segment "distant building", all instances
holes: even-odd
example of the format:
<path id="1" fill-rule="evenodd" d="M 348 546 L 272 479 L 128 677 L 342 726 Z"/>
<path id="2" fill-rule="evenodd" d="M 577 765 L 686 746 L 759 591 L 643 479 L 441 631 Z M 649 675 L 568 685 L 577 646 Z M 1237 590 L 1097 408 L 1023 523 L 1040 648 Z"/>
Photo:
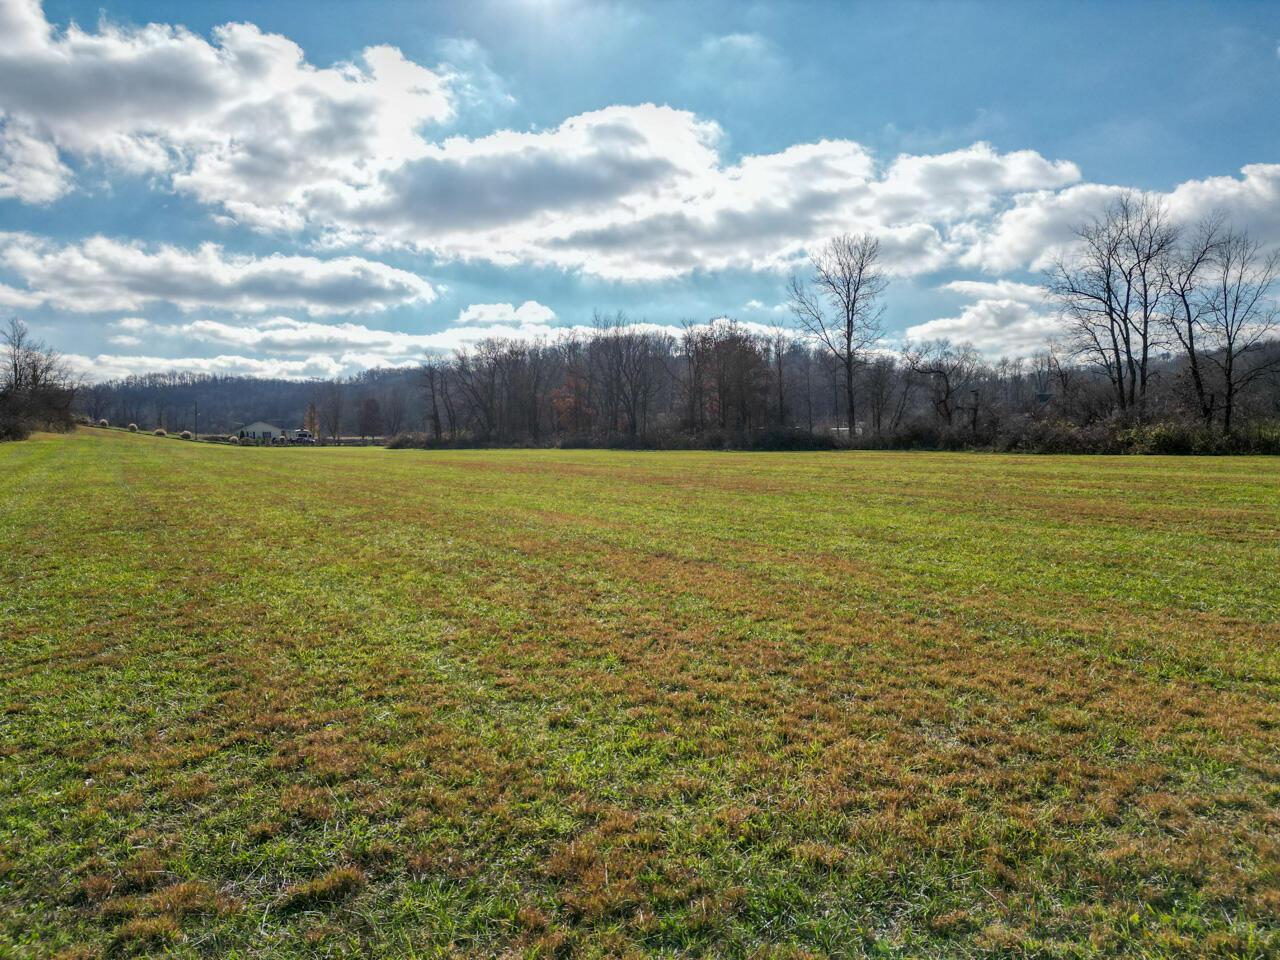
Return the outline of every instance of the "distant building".
<path id="1" fill-rule="evenodd" d="M 257 421 L 238 428 L 235 434 L 240 440 L 274 440 L 286 437 L 286 431 L 272 424 L 261 421 Z"/>

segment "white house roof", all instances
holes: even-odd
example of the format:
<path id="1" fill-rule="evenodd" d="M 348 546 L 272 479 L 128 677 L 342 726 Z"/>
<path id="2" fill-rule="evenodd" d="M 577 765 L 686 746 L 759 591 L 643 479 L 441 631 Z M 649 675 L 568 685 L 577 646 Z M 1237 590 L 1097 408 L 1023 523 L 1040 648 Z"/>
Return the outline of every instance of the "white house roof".
<path id="1" fill-rule="evenodd" d="M 284 432 L 281 428 L 273 424 L 262 421 L 256 421 L 237 428 L 237 431 L 252 432 L 261 432 L 268 429 L 280 433 Z"/>

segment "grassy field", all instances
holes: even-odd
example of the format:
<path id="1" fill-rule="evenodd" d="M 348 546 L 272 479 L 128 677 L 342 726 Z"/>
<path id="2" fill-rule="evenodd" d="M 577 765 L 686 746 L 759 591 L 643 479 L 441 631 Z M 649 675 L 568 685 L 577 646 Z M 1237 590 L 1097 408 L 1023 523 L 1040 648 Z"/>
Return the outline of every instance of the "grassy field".
<path id="1" fill-rule="evenodd" d="M 946 454 L 747 454 L 233 448 L 85 429 L 0 449 L 0 957 L 142 953 L 224 957 L 331 956 L 1276 956 L 1280 948 L 1280 461 L 1269 459 L 1060 458 Z"/>

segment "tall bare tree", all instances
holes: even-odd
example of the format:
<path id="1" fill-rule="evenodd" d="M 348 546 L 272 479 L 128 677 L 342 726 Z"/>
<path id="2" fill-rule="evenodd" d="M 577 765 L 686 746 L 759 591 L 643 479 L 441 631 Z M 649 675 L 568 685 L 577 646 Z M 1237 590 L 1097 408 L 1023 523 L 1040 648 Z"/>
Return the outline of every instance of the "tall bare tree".
<path id="1" fill-rule="evenodd" d="M 780 325 L 774 325 L 768 336 L 768 342 L 771 355 L 773 384 L 776 395 L 776 423 L 779 428 L 785 428 L 788 420 L 786 369 L 786 358 L 795 340 L 789 331 Z"/>
<path id="2" fill-rule="evenodd" d="M 442 436 L 442 412 L 446 403 L 445 396 L 448 390 L 447 375 L 450 366 L 443 357 L 433 356 L 425 361 L 422 369 L 423 387 L 426 403 L 426 413 L 434 441 L 440 443 Z"/>
<path id="3" fill-rule="evenodd" d="M 1141 410 L 1145 404 L 1152 354 L 1156 346 L 1167 293 L 1165 261 L 1175 250 L 1178 235 L 1162 202 L 1127 192 L 1112 202 L 1102 216 L 1076 228 L 1077 242 L 1071 253 L 1058 259 L 1049 272 L 1048 287 L 1067 321 L 1070 343 L 1077 356 L 1103 369 L 1112 386 L 1117 407 L 1122 411 Z"/>
<path id="4" fill-rule="evenodd" d="M 855 433 L 856 417 L 855 373 L 863 355 L 883 337 L 881 298 L 887 286 L 887 279 L 880 266 L 880 242 L 869 233 L 835 236 L 811 256 L 812 275 L 804 281 L 793 275 L 789 287 L 790 306 L 801 328 L 819 341 L 839 364 L 843 375 L 845 410 L 851 444 Z"/>
<path id="5" fill-rule="evenodd" d="M 404 428 L 407 415 L 407 398 L 405 389 L 402 382 L 397 381 L 392 383 L 383 396 L 381 403 L 381 409 L 384 433 L 389 437 L 393 437 L 399 434 Z"/>
<path id="6" fill-rule="evenodd" d="M 1233 232 L 1226 235 L 1215 247 L 1211 257 L 1211 270 L 1200 315 L 1206 342 L 1205 355 L 1221 376 L 1222 393 L 1222 431 L 1228 435 L 1232 429 L 1234 412 L 1242 395 L 1262 377 L 1280 368 L 1280 351 L 1264 352 L 1264 347 L 1280 325 L 1280 310 L 1273 295 L 1280 272 L 1280 251 L 1265 252 L 1259 242 L 1244 232 Z"/>
<path id="7" fill-rule="evenodd" d="M 1216 396 L 1208 382 L 1202 328 L 1206 306 L 1204 290 L 1215 255 L 1225 238 L 1222 216 L 1215 216 L 1201 222 L 1164 258 L 1161 266 L 1167 297 L 1164 323 L 1185 355 L 1188 375 L 1195 395 L 1198 415 L 1207 427 L 1213 422 Z"/>

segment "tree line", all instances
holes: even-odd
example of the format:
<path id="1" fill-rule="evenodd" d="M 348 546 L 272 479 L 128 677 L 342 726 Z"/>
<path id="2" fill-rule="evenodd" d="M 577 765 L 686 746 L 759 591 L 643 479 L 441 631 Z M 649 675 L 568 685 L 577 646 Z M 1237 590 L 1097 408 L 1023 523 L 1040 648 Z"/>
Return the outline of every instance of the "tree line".
<path id="1" fill-rule="evenodd" d="M 788 283 L 791 324 L 763 330 L 726 319 L 681 325 L 677 332 L 597 312 L 586 332 L 535 341 L 494 338 L 424 361 L 417 368 L 373 369 L 350 378 L 307 382 L 175 373 L 142 374 L 81 389 L 78 404 L 87 417 L 217 435 L 258 418 L 286 427 L 305 426 L 318 436 L 396 438 L 396 445 L 536 445 L 781 448 L 842 446 L 1072 450 L 1280 450 L 1280 346 L 1277 335 L 1277 255 L 1219 215 L 1189 227 L 1176 224 L 1160 201 L 1128 193 L 1076 230 L 1076 241 L 1045 274 L 1046 307 L 1061 317 L 1060 336 L 1030 357 L 990 360 L 968 345 L 938 339 L 886 349 L 883 319 L 889 287 L 878 240 L 870 234 L 835 237 L 812 254 L 807 269 Z"/>

